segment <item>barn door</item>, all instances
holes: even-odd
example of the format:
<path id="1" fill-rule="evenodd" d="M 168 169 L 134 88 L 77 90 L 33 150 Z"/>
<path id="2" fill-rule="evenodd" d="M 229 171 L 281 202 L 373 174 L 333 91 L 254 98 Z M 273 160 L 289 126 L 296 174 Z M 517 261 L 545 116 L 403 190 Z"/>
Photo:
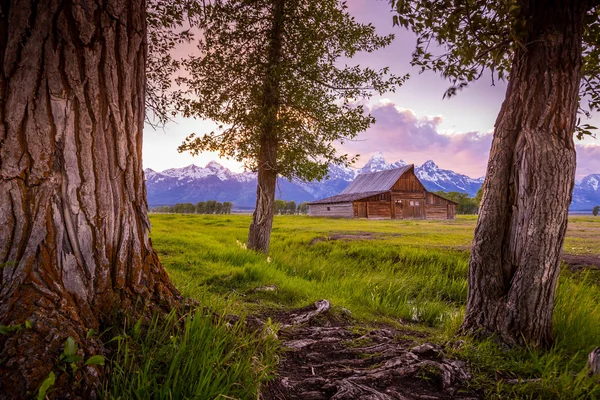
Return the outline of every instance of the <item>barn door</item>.
<path id="1" fill-rule="evenodd" d="M 415 200 L 415 218 L 418 219 L 425 219 L 425 199 L 418 199 L 420 200 Z"/>
<path id="2" fill-rule="evenodd" d="M 403 217 L 406 219 L 425 219 L 425 213 L 424 209 L 425 203 L 424 199 L 402 199 L 403 209 Z"/>
<path id="3" fill-rule="evenodd" d="M 357 202 L 357 217 L 360 218 L 367 218 L 367 203 L 365 202 Z"/>

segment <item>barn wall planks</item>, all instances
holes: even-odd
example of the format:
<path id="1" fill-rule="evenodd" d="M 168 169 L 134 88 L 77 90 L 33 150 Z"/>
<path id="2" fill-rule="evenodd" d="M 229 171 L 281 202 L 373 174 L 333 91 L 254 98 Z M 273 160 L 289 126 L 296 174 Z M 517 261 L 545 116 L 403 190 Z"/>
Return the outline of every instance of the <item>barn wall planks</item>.
<path id="1" fill-rule="evenodd" d="M 367 206 L 366 208 L 367 202 L 357 201 L 353 203 L 354 218 L 367 218 Z"/>
<path id="2" fill-rule="evenodd" d="M 390 201 L 380 200 L 382 201 L 371 201 L 367 202 L 367 210 L 368 218 L 373 219 L 391 219 Z"/>
<path id="3" fill-rule="evenodd" d="M 456 205 L 451 203 L 446 207 L 448 208 L 447 217 L 449 219 L 455 219 L 456 211 Z"/>
<path id="4" fill-rule="evenodd" d="M 426 195 L 427 204 L 432 205 L 441 206 L 445 206 L 451 203 L 446 199 L 440 196 L 433 193 L 428 192 Z"/>
<path id="5" fill-rule="evenodd" d="M 406 219 L 425 219 L 425 203 L 423 199 L 402 199 L 398 204 L 402 209 L 401 218 Z M 397 217 L 399 219 L 399 212 Z"/>
<path id="6" fill-rule="evenodd" d="M 448 219 L 448 209 L 447 205 L 431 205 L 427 204 L 425 207 L 426 219 L 431 220 L 435 220 Z"/>
<path id="7" fill-rule="evenodd" d="M 393 186 L 392 189 L 393 192 L 415 192 L 419 191 L 423 192 L 427 191 L 415 175 L 413 169 L 411 171 L 403 174 Z"/>
<path id="8" fill-rule="evenodd" d="M 425 192 L 392 192 L 392 198 L 395 202 L 397 200 L 408 199 L 424 199 L 425 197 Z"/>
<path id="9" fill-rule="evenodd" d="M 338 217 L 353 218 L 354 216 L 353 207 L 351 203 L 340 203 L 336 204 L 321 204 L 309 205 L 309 216 L 332 217 Z"/>

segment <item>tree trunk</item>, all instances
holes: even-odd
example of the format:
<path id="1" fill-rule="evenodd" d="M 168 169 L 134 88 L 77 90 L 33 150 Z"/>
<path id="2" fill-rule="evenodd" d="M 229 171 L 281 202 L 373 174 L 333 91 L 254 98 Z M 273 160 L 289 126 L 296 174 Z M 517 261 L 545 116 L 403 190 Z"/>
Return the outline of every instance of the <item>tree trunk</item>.
<path id="1" fill-rule="evenodd" d="M 497 119 L 484 188 L 484 193 L 473 243 L 469 269 L 469 292 L 463 333 L 494 334 L 508 344 L 531 344 L 535 346 L 546 346 L 552 343 L 552 316 L 555 290 L 560 269 L 560 256 L 566 230 L 576 165 L 573 137 L 575 126 L 582 61 L 583 18 L 586 11 L 586 1 L 556 0 L 522 0 L 521 14 L 528 22 L 527 35 L 515 55 L 505 100 Z"/>
<path id="2" fill-rule="evenodd" d="M 133 313 L 136 306 L 171 307 L 179 302 L 178 295 L 151 246 L 141 157 L 144 102 L 146 46 L 145 0 L 109 0 L 104 2 L 68 0 L 1 0 L 0 8 L 0 266 L 0 324 L 30 326 L 10 335 L 0 335 L 0 398 L 29 398 L 53 369 L 57 377 L 53 395 L 89 398 L 96 397 L 95 386 L 102 378 L 101 367 L 84 367 L 75 379 L 55 368 L 65 340 L 71 335 L 79 344 L 79 354 L 85 358 L 103 351 L 100 340 L 85 335 L 92 329 L 99 332 L 108 324 Z"/>
<path id="3" fill-rule="evenodd" d="M 263 116 L 264 120 L 261 130 L 259 153 L 257 195 L 256 206 L 249 232 L 247 248 L 258 251 L 268 253 L 274 213 L 274 202 L 277 179 L 277 155 L 279 143 L 278 138 L 278 116 L 280 104 L 279 86 L 280 88 L 279 68 L 282 50 L 282 40 L 285 6 L 285 0 L 274 0 L 272 11 L 272 25 L 270 35 L 268 59 L 263 98 Z"/>

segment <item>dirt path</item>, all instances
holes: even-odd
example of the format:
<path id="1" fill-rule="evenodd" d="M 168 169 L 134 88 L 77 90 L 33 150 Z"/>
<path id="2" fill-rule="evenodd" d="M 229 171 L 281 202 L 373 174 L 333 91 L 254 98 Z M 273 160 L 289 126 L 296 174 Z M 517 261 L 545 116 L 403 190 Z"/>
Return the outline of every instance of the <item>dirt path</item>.
<path id="1" fill-rule="evenodd" d="M 332 399 L 336 400 L 441 399 L 479 399 L 479 395 L 464 391 L 466 383 L 471 378 L 466 362 L 448 359 L 440 346 L 426 343 L 417 344 L 426 340 L 426 336 L 418 332 L 398 330 L 388 326 L 374 327 L 357 326 L 348 319 L 331 316 L 329 302 L 322 300 L 310 307 L 278 315 L 273 318 L 283 326 L 279 336 L 287 350 L 283 355 L 278 368 L 278 377 L 268 385 L 260 396 L 262 400 L 286 400 L 290 399 L 317 400 Z"/>
<path id="2" fill-rule="evenodd" d="M 562 254 L 562 261 L 566 263 L 571 270 L 575 272 L 584 269 L 600 269 L 600 256 L 596 255 L 578 255 Z"/>

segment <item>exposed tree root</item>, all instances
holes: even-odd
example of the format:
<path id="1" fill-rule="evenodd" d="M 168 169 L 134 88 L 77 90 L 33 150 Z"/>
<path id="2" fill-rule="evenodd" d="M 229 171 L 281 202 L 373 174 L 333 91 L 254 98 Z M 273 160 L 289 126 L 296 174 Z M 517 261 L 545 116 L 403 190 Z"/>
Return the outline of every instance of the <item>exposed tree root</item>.
<path id="1" fill-rule="evenodd" d="M 465 384 L 472 377 L 465 362 L 446 358 L 440 346 L 428 343 L 419 345 L 406 336 L 423 336 L 418 333 L 398 330 L 390 327 L 367 328 L 360 327 L 335 319 L 328 314 L 329 302 L 323 300 L 310 307 L 274 317 L 285 327 L 279 333 L 284 346 L 289 349 L 280 362 L 277 379 L 268 385 L 260 396 L 261 400 L 276 400 L 291 399 L 314 400 L 329 399 L 342 400 L 365 399 L 379 400 L 398 399 L 477 399 L 480 395 L 464 391 Z"/>
<path id="2" fill-rule="evenodd" d="M 591 374 L 596 374 L 600 375 L 600 347 L 596 347 L 592 352 L 591 351 L 588 357 L 588 366 L 590 369 Z"/>

